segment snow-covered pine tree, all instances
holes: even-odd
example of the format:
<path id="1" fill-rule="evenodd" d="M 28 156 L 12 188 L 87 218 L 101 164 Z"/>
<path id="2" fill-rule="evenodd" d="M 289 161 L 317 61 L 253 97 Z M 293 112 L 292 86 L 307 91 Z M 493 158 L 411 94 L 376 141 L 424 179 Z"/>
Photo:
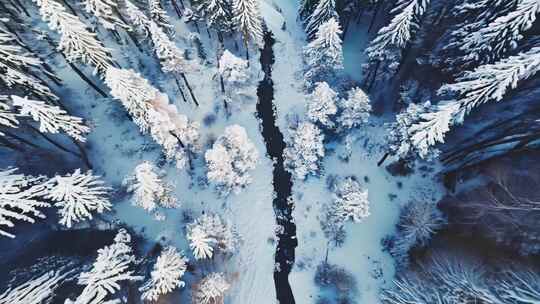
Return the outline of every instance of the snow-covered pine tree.
<path id="1" fill-rule="evenodd" d="M 233 15 L 233 21 L 238 31 L 242 34 L 246 50 L 246 59 L 249 60 L 248 43 L 251 41 L 258 45 L 261 41 L 263 33 L 262 28 L 262 20 L 259 9 L 259 0 L 232 0 L 233 7 L 232 11 Z"/>
<path id="2" fill-rule="evenodd" d="M 196 70 L 194 63 L 185 59 L 182 51 L 176 45 L 163 31 L 155 22 L 151 22 L 149 26 L 149 31 L 154 47 L 155 54 L 161 62 L 163 71 L 167 73 L 171 73 L 177 76 L 181 76 L 185 81 L 188 86 L 190 85 L 185 78 L 185 73 L 191 71 Z M 194 102 L 198 105 L 196 98 Z M 189 89 L 191 93 L 191 88 L 189 88 Z"/>
<path id="3" fill-rule="evenodd" d="M 117 27 L 127 28 L 127 26 L 121 19 L 117 14 L 117 9 L 118 5 L 117 1 L 113 0 L 83 0 L 85 11 L 95 17 L 104 28 L 112 30 Z"/>
<path id="4" fill-rule="evenodd" d="M 35 54 L 30 53 L 17 43 L 18 41 L 15 35 L 3 29 L 0 29 L 0 81 L 4 83 L 8 88 L 12 88 L 16 86 L 20 89 L 25 90 L 25 93 L 34 94 L 39 97 L 53 100 L 57 100 L 58 98 L 43 81 L 33 75 L 32 70 L 38 68 L 42 63 Z"/>
<path id="5" fill-rule="evenodd" d="M 54 0 L 32 0 L 39 6 L 39 10 L 43 20 L 47 22 L 50 28 L 57 31 L 60 35 L 60 40 L 58 50 L 62 51 L 68 61 L 73 62 L 79 60 L 86 64 L 90 64 L 94 66 L 94 72 L 105 73 L 108 68 L 112 66 L 112 59 L 110 56 L 110 51 L 97 39 L 96 34 L 87 30 L 86 26 L 78 17 L 67 12 L 64 6 Z"/>
<path id="6" fill-rule="evenodd" d="M 230 289 L 230 284 L 227 282 L 223 273 L 211 273 L 202 279 L 196 286 L 193 296 L 193 303 L 198 304 L 223 304 L 226 291 Z"/>
<path id="7" fill-rule="evenodd" d="M 138 206 L 149 212 L 154 210 L 159 205 L 166 207 L 172 207 L 177 206 L 178 203 L 171 193 L 173 187 L 162 180 L 160 175 L 156 172 L 157 170 L 152 163 L 146 161 L 136 166 L 136 167 L 132 176 L 128 177 L 125 181 L 128 187 L 128 191 L 134 193 L 134 205 Z"/>
<path id="8" fill-rule="evenodd" d="M 332 209 L 334 210 L 334 213 L 342 223 L 350 219 L 354 222 L 360 222 L 371 214 L 369 209 L 370 203 L 368 199 L 368 191 L 362 189 L 358 181 L 350 177 L 346 177 L 338 186 L 335 193 L 335 198 L 332 205 Z"/>
<path id="9" fill-rule="evenodd" d="M 319 128 L 315 125 L 309 122 L 302 122 L 295 128 L 290 130 L 288 145 L 284 151 L 284 164 L 287 170 L 297 179 L 303 180 L 309 175 L 316 175 L 321 169 L 321 162 L 325 154 L 323 142 L 324 140 L 324 136 Z"/>
<path id="10" fill-rule="evenodd" d="M 226 196 L 232 192 L 237 194 L 251 183 L 251 177 L 249 172 L 255 168 L 259 157 L 259 154 L 255 146 L 248 137 L 245 129 L 238 125 L 232 125 L 225 128 L 223 135 L 219 137 L 213 145 L 211 149 L 206 151 L 205 156 L 208 168 L 207 176 L 209 180 L 215 183 L 217 189 L 221 195 Z"/>
<path id="11" fill-rule="evenodd" d="M 221 34 L 227 32 L 231 31 L 233 27 L 231 4 L 228 0 L 196 0 L 195 4 L 197 11 L 202 17 L 206 19 L 208 27 L 212 28 Z"/>
<path id="12" fill-rule="evenodd" d="M 412 160 L 415 156 L 420 154 L 420 152 L 411 140 L 410 127 L 421 119 L 421 116 L 430 110 L 431 104 L 427 102 L 423 104 L 410 103 L 408 107 L 402 112 L 396 115 L 396 121 L 387 125 L 389 130 L 389 134 L 387 139 L 389 144 L 389 154 L 394 155 L 403 160 Z M 429 159 L 435 159 L 439 152 L 435 149 L 429 149 L 423 152 L 425 154 L 424 158 Z"/>
<path id="13" fill-rule="evenodd" d="M 418 27 L 418 21 L 425 12 L 429 4 L 430 0 L 399 0 L 392 11 L 394 16 L 388 25 L 379 30 L 375 39 L 371 41 L 366 51 L 368 58 L 368 70 L 372 69 L 376 71 L 367 74 L 372 74 L 374 80 L 381 63 L 385 63 L 388 73 L 395 73 L 398 67 L 401 56 L 401 51 L 408 44 L 412 37 L 414 29 Z"/>
<path id="14" fill-rule="evenodd" d="M 301 0 L 298 12 L 299 17 L 303 20 L 305 20 L 312 14 L 315 9 L 318 2 L 317 0 Z"/>
<path id="15" fill-rule="evenodd" d="M 131 70 L 119 69 L 110 67 L 106 74 L 105 81 L 111 90 L 111 94 L 116 98 L 120 100 L 143 134 L 149 131 L 154 139 L 164 148 L 165 154 L 168 159 L 175 160 L 178 168 L 184 168 L 189 161 L 187 153 L 193 153 L 197 151 L 199 147 L 198 139 L 199 141 L 198 124 L 189 121 L 185 115 L 179 114 L 177 108 L 169 103 L 168 97 L 164 94 L 160 92 L 139 74 Z"/>
<path id="16" fill-rule="evenodd" d="M 348 97 L 340 100 L 338 105 L 340 112 L 337 119 L 339 128 L 343 130 L 349 130 L 358 127 L 367 123 L 370 115 L 371 109 L 370 98 L 366 95 L 364 91 L 356 87 L 351 89 L 348 93 Z"/>
<path id="17" fill-rule="evenodd" d="M 321 77 L 325 79 L 331 79 L 336 72 L 343 69 L 343 62 L 342 41 L 340 37 L 342 31 L 334 16 L 320 25 L 316 34 L 316 38 L 307 45 L 304 49 L 305 60 L 308 66 L 308 71 L 306 74 L 306 79 L 319 79 L 316 77 Z"/>
<path id="18" fill-rule="evenodd" d="M 503 59 L 495 63 L 480 66 L 471 72 L 467 72 L 454 83 L 445 85 L 439 90 L 439 94 L 448 94 L 455 95 L 457 99 L 444 101 L 435 106 L 432 111 L 420 115 L 421 119 L 410 127 L 408 132 L 411 136 L 412 143 L 419 152 L 421 157 L 425 157 L 433 146 L 438 143 L 443 143 L 445 135 L 450 129 L 454 125 L 463 123 L 465 116 L 473 109 L 487 102 L 502 100 L 508 91 L 516 88 L 520 82 L 533 76 L 540 70 L 540 47 L 535 47 L 526 52 Z"/>
<path id="19" fill-rule="evenodd" d="M 315 38 L 318 30 L 321 25 L 327 21 L 333 18 L 337 20 L 339 18 L 336 11 L 336 5 L 335 0 L 320 0 L 317 5 L 313 12 L 306 21 L 307 23 L 306 27 L 306 31 L 307 35 L 310 40 Z"/>
<path id="20" fill-rule="evenodd" d="M 148 28 L 150 24 L 150 19 L 134 4 L 128 0 L 124 0 L 124 7 L 122 12 L 125 12 L 125 16 L 127 20 L 131 25 L 134 30 L 142 32 L 144 35 L 148 35 Z"/>
<path id="21" fill-rule="evenodd" d="M 90 132 L 90 128 L 84 125 L 83 121 L 80 117 L 72 116 L 58 106 L 49 105 L 42 101 L 27 99 L 29 98 L 22 98 L 13 94 L 11 98 L 13 106 L 18 107 L 20 115 L 25 116 L 29 116 L 35 121 L 39 122 L 39 130 L 42 132 L 46 132 L 55 134 L 62 131 L 71 137 L 81 142 L 85 142 L 86 140 L 85 135 Z"/>
<path id="22" fill-rule="evenodd" d="M 517 42 L 523 39 L 523 33 L 531 27 L 535 21 L 537 16 L 540 12 L 540 2 L 537 0 L 519 0 L 514 8 L 506 14 L 500 16 L 478 31 L 470 33 L 460 41 L 460 48 L 465 54 L 461 60 L 467 65 L 475 65 L 489 63 L 496 61 L 517 47 Z"/>
<path id="23" fill-rule="evenodd" d="M 105 186 L 103 181 L 102 181 L 90 171 L 83 173 L 78 169 L 71 174 L 64 176 L 56 176 L 51 179 L 48 184 L 48 192 L 46 197 L 54 202 L 55 207 L 59 208 L 60 224 L 70 228 L 74 223 L 93 218 L 92 213 L 101 213 L 111 209 L 112 205 L 108 198 L 108 194 L 111 188 Z"/>
<path id="24" fill-rule="evenodd" d="M 158 257 L 155 263 L 149 279 L 143 285 L 139 290 L 142 292 L 141 299 L 144 301 L 157 301 L 161 295 L 169 293 L 177 288 L 181 288 L 185 286 L 185 283 L 181 279 L 187 269 L 187 264 L 188 260 L 179 252 L 173 247 L 169 246 L 164 249 Z"/>
<path id="25" fill-rule="evenodd" d="M 34 177 L 16 173 L 16 168 L 0 169 L 0 235 L 14 239 L 15 235 L 4 230 L 4 229 L 14 227 L 16 221 L 23 221 L 31 223 L 35 222 L 36 218 L 45 218 L 44 213 L 39 209 L 50 207 L 50 204 L 43 198 L 47 194 L 46 181 L 44 177 Z"/>
<path id="26" fill-rule="evenodd" d="M 337 93 L 333 90 L 330 87 L 326 82 L 316 83 L 315 88 L 312 93 L 308 97 L 308 101 L 306 105 L 306 114 L 308 119 L 312 122 L 318 124 L 326 128 L 333 128 L 335 124 L 333 121 L 334 117 L 337 112 L 337 108 L 336 104 L 337 100 Z"/>
<path id="27" fill-rule="evenodd" d="M 170 22 L 170 19 L 167 13 L 162 6 L 161 0 L 148 0 L 149 10 L 150 16 L 153 21 L 159 26 L 164 29 L 169 36 L 174 37 L 175 32 L 174 27 Z"/>
<path id="28" fill-rule="evenodd" d="M 245 85 L 249 81 L 250 77 L 249 71 L 248 62 L 236 56 L 227 50 L 225 50 L 219 60 L 219 65 L 218 72 L 222 77 L 225 84 L 234 88 Z"/>
<path id="29" fill-rule="evenodd" d="M 198 259 L 207 259 L 212 258 L 214 249 L 214 245 L 216 242 L 216 240 L 208 235 L 200 225 L 195 225 L 193 226 L 189 226 L 187 232 L 187 238 L 190 242 L 189 246 L 192 251 L 195 258 Z"/>
<path id="30" fill-rule="evenodd" d="M 131 237 L 127 231 L 122 228 L 115 237 L 114 243 L 98 250 L 98 255 L 90 270 L 80 274 L 78 284 L 85 286 L 82 292 L 73 303 L 78 304 L 99 304 L 109 302 L 121 288 L 121 283 L 127 281 L 138 281 L 144 278 L 140 276 L 136 276 L 132 266 L 136 260 L 130 245 Z"/>

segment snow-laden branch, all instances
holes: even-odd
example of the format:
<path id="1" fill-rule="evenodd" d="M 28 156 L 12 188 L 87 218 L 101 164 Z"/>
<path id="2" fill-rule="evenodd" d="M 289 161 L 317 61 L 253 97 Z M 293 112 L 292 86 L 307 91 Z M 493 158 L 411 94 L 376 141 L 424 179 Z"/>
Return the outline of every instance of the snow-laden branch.
<path id="1" fill-rule="evenodd" d="M 44 177 L 33 177 L 15 173 L 17 168 L 0 170 L 0 235 L 12 238 L 16 236 L 8 232 L 3 229 L 14 227 L 16 221 L 22 221 L 34 223 L 36 218 L 45 218 L 44 214 L 40 209 L 51 206 L 42 198 L 47 194 L 46 183 Z"/>
<path id="2" fill-rule="evenodd" d="M 28 70 L 38 67 L 42 62 L 37 56 L 28 52 L 21 46 L 17 44 L 17 38 L 12 34 L 0 28 L 0 78 L 8 87 L 19 86 L 34 94 L 38 95 L 44 98 L 49 98 L 54 100 L 59 99 L 50 89 L 46 84 L 23 69 Z"/>
<path id="3" fill-rule="evenodd" d="M 143 134 L 149 131 L 152 136 L 163 148 L 168 159 L 175 160 L 178 168 L 184 168 L 188 161 L 186 148 L 191 152 L 197 151 L 199 147 L 199 142 L 198 123 L 190 122 L 185 115 L 180 114 L 175 106 L 169 103 L 168 96 L 160 92 L 139 74 L 131 70 L 119 69 L 110 67 L 105 76 L 105 81 L 111 90 L 111 94 L 117 99 L 120 100 Z"/>
<path id="4" fill-rule="evenodd" d="M 187 269 L 187 259 L 173 247 L 166 247 L 158 257 L 151 273 L 151 278 L 147 281 L 144 284 L 139 290 L 142 292 L 141 299 L 148 301 L 157 301 L 161 295 L 169 293 L 178 288 L 184 287 L 185 283 L 181 279 Z"/>
<path id="5" fill-rule="evenodd" d="M 40 13 L 44 21 L 48 22 L 49 27 L 57 32 L 61 35 L 58 49 L 64 53 L 68 61 L 73 62 L 79 60 L 84 63 L 93 65 L 95 69 L 94 72 L 104 73 L 112 64 L 112 59 L 109 54 L 110 52 L 98 39 L 95 33 L 90 32 L 82 21 L 78 17 L 67 12 L 65 7 L 54 0 L 33 0 L 39 7 Z"/>
<path id="6" fill-rule="evenodd" d="M 526 52 L 503 59 L 493 64 L 483 65 L 457 79 L 456 83 L 444 85 L 439 91 L 440 95 L 447 93 L 456 95 L 456 99 L 443 102 L 434 107 L 432 111 L 420 115 L 420 120 L 412 125 L 408 131 L 411 136 L 411 141 L 418 150 L 421 157 L 425 157 L 432 146 L 438 143 L 443 143 L 445 135 L 453 125 L 460 124 L 464 121 L 464 117 L 473 109 L 487 102 L 502 100 L 508 91 L 517 87 L 520 82 L 534 76 L 540 69 L 540 47 L 536 47 Z"/>
<path id="7" fill-rule="evenodd" d="M 127 281 L 137 281 L 142 280 L 142 277 L 136 276 L 132 267 L 135 261 L 131 246 L 130 247 L 131 237 L 125 229 L 120 229 L 113 244 L 98 250 L 98 255 L 90 270 L 80 274 L 78 283 L 85 286 L 82 292 L 72 304 L 100 304 L 115 295 L 121 288 L 121 283 Z"/>
<path id="8" fill-rule="evenodd" d="M 536 0 L 520 0 L 514 9 L 508 13 L 495 19 L 486 26 L 477 31 L 469 33 L 461 42 L 460 49 L 467 53 L 462 60 L 480 63 L 487 63 L 496 60 L 509 51 L 517 47 L 517 42 L 523 38 L 523 33 L 531 27 L 536 19 L 536 15 L 540 12 L 540 1 Z"/>
<path id="9" fill-rule="evenodd" d="M 393 49 L 403 49 L 411 39 L 413 32 L 418 26 L 418 20 L 425 12 L 430 0 L 399 0 L 392 12 L 394 16 L 388 25 L 380 29 L 375 39 L 370 44 L 366 51 L 368 55 L 371 59 L 382 60 L 386 59 L 388 52 Z"/>
<path id="10" fill-rule="evenodd" d="M 12 95 L 13 106 L 21 108 L 19 110 L 20 115 L 25 116 L 29 116 L 35 121 L 39 122 L 39 130 L 42 132 L 46 132 L 54 134 L 64 132 L 69 136 L 81 142 L 85 142 L 86 140 L 85 135 L 90 132 L 90 128 L 84 125 L 83 121 L 80 117 L 72 116 L 58 106 L 49 105 L 42 101 L 27 99 L 29 98 L 22 98 L 16 95 Z"/>
<path id="11" fill-rule="evenodd" d="M 105 186 L 98 176 L 94 176 L 91 170 L 82 174 L 80 169 L 76 169 L 74 173 L 63 176 L 56 176 L 49 181 L 49 191 L 46 197 L 52 200 L 59 209 L 60 220 L 60 224 L 64 225 L 69 228 L 74 222 L 78 222 L 87 219 L 92 219 L 92 212 L 100 213 L 111 209 L 112 205 L 107 197 L 111 189 Z"/>
<path id="12" fill-rule="evenodd" d="M 124 28 L 128 27 L 120 18 L 116 13 L 117 8 L 118 4 L 116 0 L 83 0 L 84 6 L 86 12 L 95 16 L 102 25 L 107 29 L 115 29 L 116 26 Z"/>

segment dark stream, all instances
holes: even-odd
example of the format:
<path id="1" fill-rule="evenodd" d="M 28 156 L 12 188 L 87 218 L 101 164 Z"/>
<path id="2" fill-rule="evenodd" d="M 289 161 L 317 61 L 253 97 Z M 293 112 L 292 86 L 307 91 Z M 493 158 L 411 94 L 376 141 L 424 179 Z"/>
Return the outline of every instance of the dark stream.
<path id="1" fill-rule="evenodd" d="M 275 261 L 279 268 L 274 273 L 274 278 L 277 298 L 280 304 L 291 304 L 295 303 L 294 297 L 289 282 L 288 277 L 295 260 L 295 249 L 298 243 L 296 236 L 296 226 L 293 221 L 292 212 L 295 206 L 287 200 L 291 196 L 292 188 L 292 183 L 291 174 L 285 170 L 283 162 L 283 153 L 285 146 L 283 135 L 276 124 L 275 108 L 273 103 L 274 95 L 274 91 L 272 77 L 272 66 L 274 62 L 274 55 L 272 47 L 275 42 L 272 32 L 265 31 L 264 36 L 264 46 L 261 50 L 260 62 L 264 74 L 264 78 L 259 84 L 257 92 L 258 97 L 257 110 L 258 116 L 261 120 L 262 134 L 265 142 L 268 155 L 274 160 L 273 177 L 273 183 L 275 195 L 273 202 L 273 206 L 277 224 L 285 228 L 278 233 L 278 241 L 275 254 Z"/>

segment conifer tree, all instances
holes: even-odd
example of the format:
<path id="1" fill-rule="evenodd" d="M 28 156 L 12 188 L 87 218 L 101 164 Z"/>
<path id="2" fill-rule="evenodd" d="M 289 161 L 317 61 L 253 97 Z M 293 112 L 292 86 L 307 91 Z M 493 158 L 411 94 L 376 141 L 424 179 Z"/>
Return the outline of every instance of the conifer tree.
<path id="1" fill-rule="evenodd" d="M 249 59 L 248 45 L 249 41 L 259 44 L 262 38 L 263 31 L 262 30 L 262 21 L 259 9 L 258 0 L 232 0 L 233 6 L 233 21 L 238 31 L 242 34 L 246 50 L 246 59 Z"/>
<path id="2" fill-rule="evenodd" d="M 85 11 L 90 14 L 97 18 L 100 23 L 107 29 L 115 29 L 115 27 L 119 27 L 126 28 L 127 26 L 119 17 L 116 12 L 118 6 L 117 1 L 111 0 L 84 0 L 84 5 Z"/>
<path id="3" fill-rule="evenodd" d="M 310 40 L 315 38 L 318 30 L 321 25 L 327 21 L 333 18 L 338 20 L 338 16 L 336 10 L 336 5 L 335 0 L 320 0 L 317 5 L 314 11 L 310 15 L 307 20 L 306 31 L 307 35 Z"/>
<path id="4" fill-rule="evenodd" d="M 32 0 L 39 6 L 39 10 L 43 20 L 47 22 L 50 28 L 57 31 L 60 35 L 60 40 L 58 48 L 66 57 L 69 62 L 74 62 L 78 60 L 86 64 L 90 64 L 94 66 L 94 72 L 105 73 L 108 68 L 112 66 L 112 59 L 110 56 L 110 51 L 97 39 L 96 34 L 88 31 L 84 23 L 80 21 L 78 17 L 67 12 L 64 6 L 54 0 Z"/>
<path id="5" fill-rule="evenodd" d="M 305 78 L 312 79 L 316 79 L 320 78 L 331 79 L 336 72 L 343 69 L 343 62 L 342 41 L 340 37 L 342 33 L 339 23 L 333 17 L 321 24 L 317 31 L 316 38 L 307 45 L 304 49 L 305 60 L 308 66 L 308 71 Z"/>

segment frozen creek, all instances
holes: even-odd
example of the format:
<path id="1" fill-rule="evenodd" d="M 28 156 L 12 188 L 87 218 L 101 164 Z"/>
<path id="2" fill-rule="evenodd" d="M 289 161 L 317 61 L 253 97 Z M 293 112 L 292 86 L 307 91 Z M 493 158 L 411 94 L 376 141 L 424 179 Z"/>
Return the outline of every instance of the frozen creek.
<path id="1" fill-rule="evenodd" d="M 273 206 L 278 226 L 280 229 L 276 232 L 279 239 L 276 247 L 275 258 L 276 268 L 274 272 L 274 278 L 276 291 L 276 295 L 280 303 L 295 303 L 288 277 L 294 263 L 295 257 L 295 249 L 298 244 L 296 237 L 296 226 L 293 220 L 292 213 L 294 206 L 289 200 L 292 192 L 292 185 L 291 174 L 285 170 L 283 162 L 283 153 L 285 146 L 283 135 L 276 124 L 275 107 L 273 103 L 274 97 L 274 91 L 272 77 L 272 66 L 274 62 L 274 53 L 272 48 L 275 42 L 272 32 L 268 31 L 264 35 L 264 45 L 261 51 L 260 61 L 261 67 L 264 73 L 264 78 L 260 82 L 257 91 L 258 99 L 257 108 L 257 114 L 261 122 L 260 128 L 265 142 L 267 153 L 274 162 L 273 169 L 273 183 L 274 191 Z"/>

